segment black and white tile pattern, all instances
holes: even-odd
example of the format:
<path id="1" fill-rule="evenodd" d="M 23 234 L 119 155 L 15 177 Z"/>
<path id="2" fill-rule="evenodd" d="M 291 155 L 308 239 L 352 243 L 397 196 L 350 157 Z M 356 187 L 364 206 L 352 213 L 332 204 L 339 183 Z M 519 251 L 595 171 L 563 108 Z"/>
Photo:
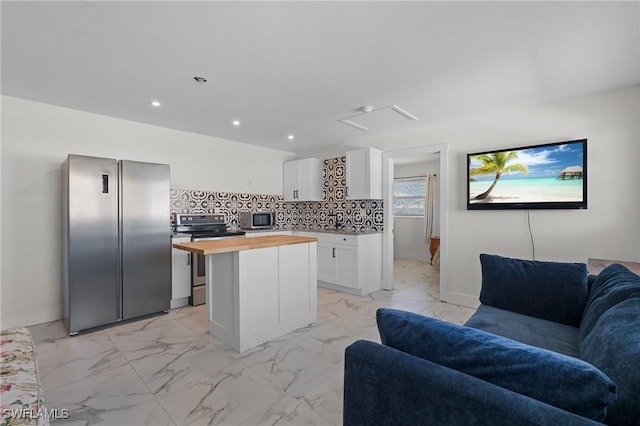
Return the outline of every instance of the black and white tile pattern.
<path id="1" fill-rule="evenodd" d="M 346 200 L 346 156 L 324 160 L 323 175 L 323 202 L 284 202 L 282 195 L 257 194 L 185 190 L 177 189 L 171 190 L 171 213 L 221 213 L 226 215 L 228 226 L 233 227 L 239 226 L 239 211 L 276 211 L 276 229 L 287 229 L 314 230 L 335 228 L 336 219 L 345 230 L 352 232 L 381 232 L 383 228 L 383 200 Z"/>

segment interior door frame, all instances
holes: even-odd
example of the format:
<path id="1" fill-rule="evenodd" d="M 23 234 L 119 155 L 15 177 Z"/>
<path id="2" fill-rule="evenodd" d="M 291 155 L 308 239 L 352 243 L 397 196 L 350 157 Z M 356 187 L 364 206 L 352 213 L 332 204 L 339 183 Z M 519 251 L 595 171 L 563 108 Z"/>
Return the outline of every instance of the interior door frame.
<path id="1" fill-rule="evenodd" d="M 384 212 L 383 248 L 382 252 L 383 288 L 389 290 L 393 289 L 393 262 L 394 258 L 393 239 L 393 195 L 394 159 L 403 157 L 430 154 L 439 154 L 439 176 L 440 212 L 440 299 L 446 302 L 448 298 L 448 237 L 448 155 L 449 145 L 445 143 L 394 150 L 383 151 L 383 190 Z"/>

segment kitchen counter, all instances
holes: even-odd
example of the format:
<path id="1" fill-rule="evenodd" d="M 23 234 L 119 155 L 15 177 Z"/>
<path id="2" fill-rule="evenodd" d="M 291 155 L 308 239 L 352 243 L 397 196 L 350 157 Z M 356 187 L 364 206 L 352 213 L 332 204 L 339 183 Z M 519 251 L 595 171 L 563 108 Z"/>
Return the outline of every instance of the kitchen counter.
<path id="1" fill-rule="evenodd" d="M 272 236 L 262 236 L 250 238 L 232 238 L 173 244 L 174 248 L 188 251 L 197 254 L 206 255 L 233 252 L 280 246 L 316 242 L 316 238 L 309 237 L 282 235 L 274 235 Z"/>
<path id="2" fill-rule="evenodd" d="M 293 232 L 302 232 L 321 233 L 325 233 L 345 235 L 366 235 L 373 234 L 382 233 L 382 231 L 353 231 L 345 229 L 325 228 L 312 228 L 308 229 L 294 229 Z"/>
<path id="3" fill-rule="evenodd" d="M 280 232 L 294 232 L 292 233 L 300 232 L 321 233 L 325 233 L 345 235 L 357 235 L 382 234 L 382 231 L 354 231 L 346 229 L 324 228 L 311 228 L 307 229 L 297 228 L 280 229 L 276 228 L 270 229 L 259 229 L 249 230 L 241 229 L 248 234 L 255 233 Z"/>

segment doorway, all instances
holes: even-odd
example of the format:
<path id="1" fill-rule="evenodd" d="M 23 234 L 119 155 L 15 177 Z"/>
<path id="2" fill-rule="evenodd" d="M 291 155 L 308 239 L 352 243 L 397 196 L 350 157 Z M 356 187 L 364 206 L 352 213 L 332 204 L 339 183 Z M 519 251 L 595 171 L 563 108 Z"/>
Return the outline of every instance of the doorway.
<path id="1" fill-rule="evenodd" d="M 448 156 L 448 144 L 431 145 L 383 152 L 383 189 L 384 211 L 383 252 L 382 262 L 383 270 L 383 288 L 389 290 L 393 289 L 394 263 L 394 232 L 393 197 L 394 165 L 398 162 L 406 162 L 412 158 L 423 158 L 438 155 L 439 159 L 439 167 L 437 183 L 440 200 L 438 212 L 440 233 L 440 300 L 447 301 L 447 275 L 447 225 L 448 221 L 447 208 L 447 178 Z"/>

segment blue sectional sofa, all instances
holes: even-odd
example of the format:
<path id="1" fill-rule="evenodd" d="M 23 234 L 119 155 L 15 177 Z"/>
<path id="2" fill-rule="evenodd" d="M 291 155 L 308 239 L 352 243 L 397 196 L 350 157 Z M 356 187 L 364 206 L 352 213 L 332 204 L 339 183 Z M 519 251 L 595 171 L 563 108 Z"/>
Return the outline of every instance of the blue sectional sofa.
<path id="1" fill-rule="evenodd" d="M 358 340 L 345 350 L 344 402 L 344 426 L 363 425 L 585 425 L 593 424 L 640 425 L 640 277 L 619 264 L 610 265 L 597 276 L 589 276 L 585 264 L 531 261 L 483 254 L 480 258 L 482 270 L 481 306 L 463 327 L 410 312 L 387 309 L 378 309 L 377 320 L 382 344 Z"/>

